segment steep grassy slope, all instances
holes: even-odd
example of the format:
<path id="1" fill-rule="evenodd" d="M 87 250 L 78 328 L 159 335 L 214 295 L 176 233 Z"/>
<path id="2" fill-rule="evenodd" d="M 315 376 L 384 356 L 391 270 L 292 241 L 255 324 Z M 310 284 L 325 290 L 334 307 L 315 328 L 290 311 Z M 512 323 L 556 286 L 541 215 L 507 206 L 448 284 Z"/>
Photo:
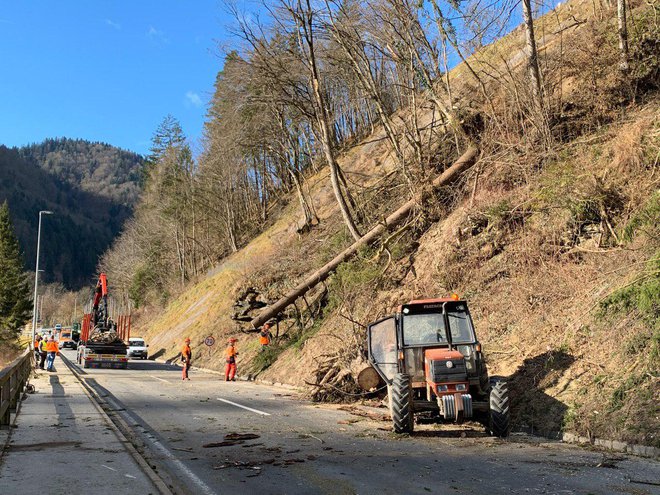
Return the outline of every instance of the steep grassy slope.
<path id="1" fill-rule="evenodd" d="M 576 1 L 545 17 L 547 76 L 557 82 L 554 91 L 562 94 L 554 141 L 546 147 L 537 147 L 512 132 L 508 141 L 484 134 L 480 161 L 458 187 L 428 198 L 401 232 L 393 233 L 382 248 L 366 249 L 339 270 L 328 282 L 288 311 L 273 349 L 261 355 L 257 337 L 230 319 L 235 301 L 247 287 L 255 287 L 269 303 L 350 242 L 344 233 L 325 173 L 310 178 L 310 191 L 322 219 L 321 226 L 301 236 L 296 233 L 297 209 L 290 203 L 260 236 L 187 291 L 161 314 L 142 314 L 139 330 L 151 341 L 153 353 L 175 359 L 184 334 L 191 337 L 201 366 L 222 369 L 223 340 L 230 335 L 239 336 L 239 369 L 267 379 L 300 385 L 321 383 L 331 374 L 344 392 L 354 391 L 350 371 L 365 357 L 362 326 L 409 299 L 458 292 L 469 300 L 492 373 L 508 376 L 512 383 L 514 425 L 545 433 L 562 430 L 658 445 L 660 389 L 659 384 L 660 309 L 658 160 L 660 155 L 660 108 L 656 86 L 650 85 L 638 101 L 627 100 L 615 70 L 616 53 L 597 45 L 610 36 L 611 23 L 589 17 L 591 3 Z M 340 161 L 350 180 L 357 182 L 368 207 L 380 212 L 391 211 L 406 198 L 405 185 L 383 190 L 379 181 L 395 168 L 381 134 L 346 152 Z M 491 61 L 503 55 L 499 68 L 508 67 L 512 78 L 525 77 L 514 68 L 521 63 L 522 34 L 519 30 L 486 51 Z M 466 98 L 479 92 L 460 66 L 452 75 Z M 555 16 L 580 20 L 568 30 L 557 31 L 549 24 Z M 342 393 L 311 386 L 316 398 L 342 398 Z M 563 57 L 572 59 L 561 79 L 551 68 Z M 602 77 L 589 86 L 593 73 L 583 69 L 581 60 L 591 61 Z M 210 352 L 201 342 L 209 334 L 221 340 Z M 498 108 L 508 101 L 504 89 L 489 102 Z M 636 6 L 636 19 L 651 18 L 648 7 Z M 515 112 L 515 105 L 499 110 L 504 119 Z M 572 43 L 573 50 L 558 54 L 559 47 Z M 476 56 L 474 64 L 486 63 Z"/>

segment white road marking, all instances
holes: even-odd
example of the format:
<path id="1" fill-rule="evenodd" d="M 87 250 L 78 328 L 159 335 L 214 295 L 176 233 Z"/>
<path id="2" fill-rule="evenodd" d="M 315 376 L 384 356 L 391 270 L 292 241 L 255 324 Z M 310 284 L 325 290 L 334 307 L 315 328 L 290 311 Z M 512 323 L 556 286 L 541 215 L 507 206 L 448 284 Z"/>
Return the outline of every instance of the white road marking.
<path id="1" fill-rule="evenodd" d="M 224 399 L 220 398 L 217 398 L 217 400 L 227 403 L 246 410 L 262 415 L 266 416 L 270 416 L 270 413 L 268 413 L 255 409 Z"/>
<path id="2" fill-rule="evenodd" d="M 208 495 L 217 495 L 215 491 L 205 483 L 196 475 L 181 461 L 159 441 L 151 435 L 145 435 L 158 451 L 159 451 L 180 469 L 201 491 L 201 493 Z M 122 416 L 125 421 L 132 419 L 125 411 L 120 409 L 118 404 L 109 397 L 105 400 L 118 410 L 118 414 Z"/>
<path id="3" fill-rule="evenodd" d="M 135 479 L 136 479 L 136 477 L 128 474 L 123 475 L 128 478 Z"/>
<path id="4" fill-rule="evenodd" d="M 111 467 L 106 465 L 101 465 L 104 467 L 108 469 L 113 471 L 117 471 L 117 470 Z"/>
<path id="5" fill-rule="evenodd" d="M 150 375 L 149 375 L 150 377 L 161 381 L 167 383 L 172 383 L 169 381 L 156 376 Z"/>

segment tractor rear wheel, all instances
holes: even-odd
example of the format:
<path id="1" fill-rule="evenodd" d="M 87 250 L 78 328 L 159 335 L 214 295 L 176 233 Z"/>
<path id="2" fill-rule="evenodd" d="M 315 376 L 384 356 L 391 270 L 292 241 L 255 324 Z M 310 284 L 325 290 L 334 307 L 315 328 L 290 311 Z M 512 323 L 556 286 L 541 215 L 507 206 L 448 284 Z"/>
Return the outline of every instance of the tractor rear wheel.
<path id="1" fill-rule="evenodd" d="M 390 404 L 390 408 L 393 424 L 393 429 L 395 433 L 404 434 L 409 434 L 413 432 L 414 424 L 412 405 L 412 393 L 411 380 L 409 375 L 399 373 L 394 376 L 392 384 L 389 386 Z"/>
<path id="2" fill-rule="evenodd" d="M 489 420 L 489 429 L 492 435 L 503 438 L 509 435 L 509 400 L 508 387 L 506 381 L 496 378 L 490 379 L 490 394 L 489 401 L 490 405 Z"/>

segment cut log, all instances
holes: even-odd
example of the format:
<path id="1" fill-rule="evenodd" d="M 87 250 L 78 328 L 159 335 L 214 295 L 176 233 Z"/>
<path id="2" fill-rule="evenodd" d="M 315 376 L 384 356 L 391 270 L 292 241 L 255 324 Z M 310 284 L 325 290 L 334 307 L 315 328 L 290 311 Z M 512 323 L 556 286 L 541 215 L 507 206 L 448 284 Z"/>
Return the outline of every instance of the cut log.
<path id="1" fill-rule="evenodd" d="M 356 381 L 359 387 L 363 390 L 367 392 L 373 391 L 379 388 L 384 383 L 382 379 L 376 370 L 371 366 L 367 365 L 359 372 L 357 376 Z"/>
<path id="2" fill-rule="evenodd" d="M 302 282 L 272 305 L 268 307 L 251 321 L 252 328 L 257 328 L 271 318 L 275 317 L 296 300 L 312 288 L 329 277 L 339 265 L 350 258 L 358 252 L 360 248 L 372 244 L 385 232 L 390 228 L 396 226 L 405 220 L 422 197 L 417 195 L 407 202 L 376 226 L 321 268 L 312 273 Z M 470 147 L 460 158 L 432 182 L 433 189 L 448 185 L 455 181 L 461 174 L 475 163 L 478 152 L 477 147 Z"/>

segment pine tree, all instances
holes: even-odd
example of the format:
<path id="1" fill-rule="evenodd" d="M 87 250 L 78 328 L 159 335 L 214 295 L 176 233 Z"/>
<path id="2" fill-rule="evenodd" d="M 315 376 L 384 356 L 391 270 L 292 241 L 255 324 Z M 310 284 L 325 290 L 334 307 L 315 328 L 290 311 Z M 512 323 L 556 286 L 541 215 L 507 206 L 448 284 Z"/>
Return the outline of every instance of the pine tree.
<path id="1" fill-rule="evenodd" d="M 26 275 L 23 271 L 23 263 L 19 245 L 10 219 L 8 206 L 6 200 L 0 208 L 0 340 L 14 339 L 23 325 L 30 317 L 32 306 L 32 301 Z"/>

